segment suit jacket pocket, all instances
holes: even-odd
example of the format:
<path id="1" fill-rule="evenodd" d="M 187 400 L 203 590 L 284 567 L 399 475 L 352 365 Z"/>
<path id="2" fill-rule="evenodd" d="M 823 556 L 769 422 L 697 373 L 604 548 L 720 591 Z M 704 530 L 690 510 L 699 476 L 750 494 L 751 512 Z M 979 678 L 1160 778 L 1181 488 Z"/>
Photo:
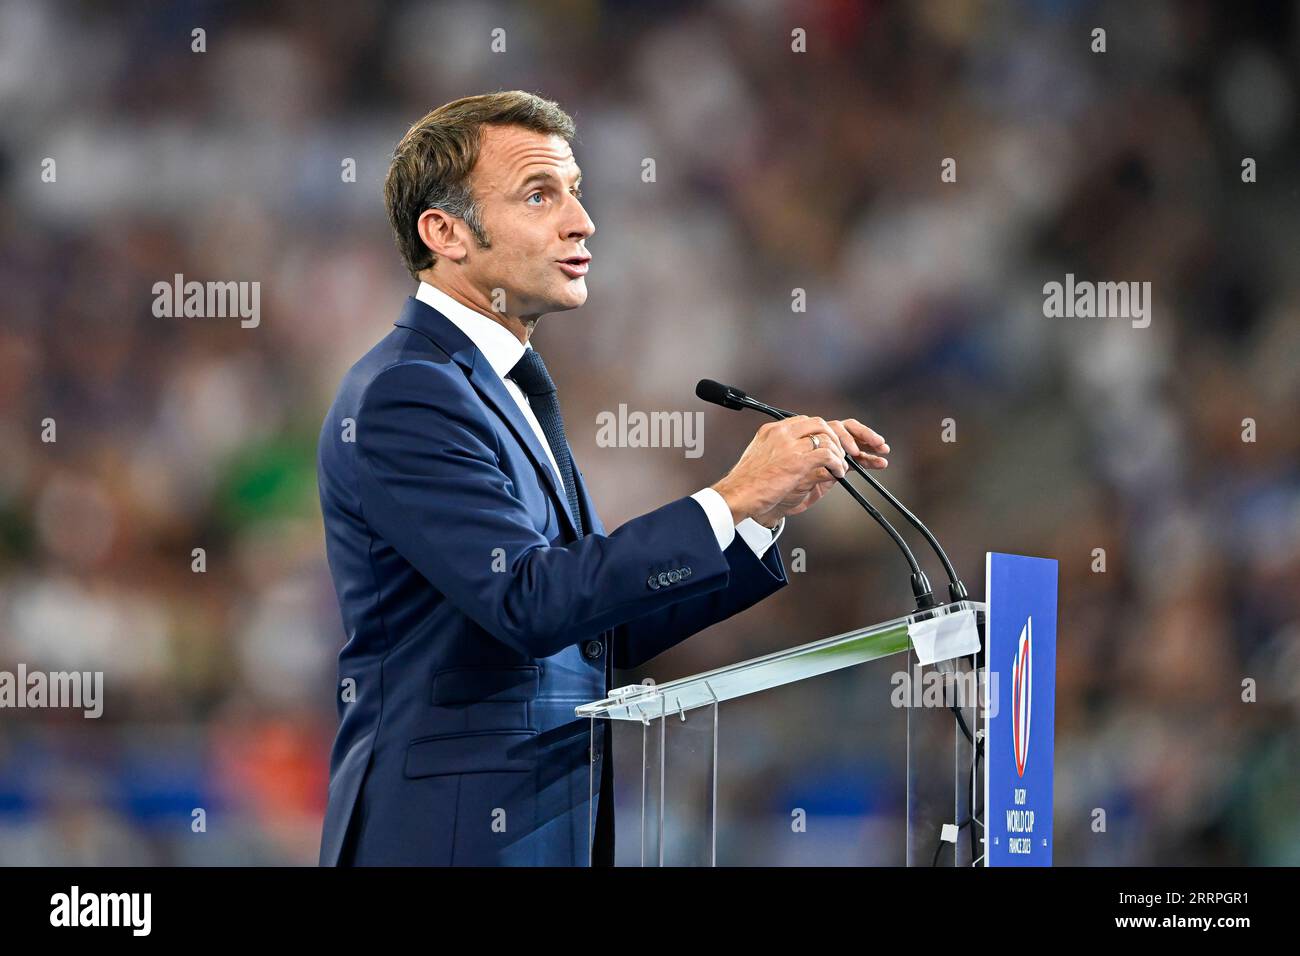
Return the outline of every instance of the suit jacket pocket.
<path id="1" fill-rule="evenodd" d="M 405 777 L 414 778 L 450 774 L 498 772 L 530 772 L 536 764 L 535 730 L 498 729 L 429 736 L 411 741 L 407 749 L 404 771 Z"/>

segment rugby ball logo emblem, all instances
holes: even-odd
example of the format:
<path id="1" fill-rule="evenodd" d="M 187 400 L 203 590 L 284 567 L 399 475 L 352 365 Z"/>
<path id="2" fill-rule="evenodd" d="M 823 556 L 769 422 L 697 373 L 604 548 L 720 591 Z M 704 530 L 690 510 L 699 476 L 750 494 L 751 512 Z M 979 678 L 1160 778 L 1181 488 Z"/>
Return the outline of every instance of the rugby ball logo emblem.
<path id="1" fill-rule="evenodd" d="M 1032 711 L 1032 616 L 1021 631 L 1014 663 L 1012 689 L 1013 745 L 1018 776 L 1023 777 L 1027 761 Z"/>

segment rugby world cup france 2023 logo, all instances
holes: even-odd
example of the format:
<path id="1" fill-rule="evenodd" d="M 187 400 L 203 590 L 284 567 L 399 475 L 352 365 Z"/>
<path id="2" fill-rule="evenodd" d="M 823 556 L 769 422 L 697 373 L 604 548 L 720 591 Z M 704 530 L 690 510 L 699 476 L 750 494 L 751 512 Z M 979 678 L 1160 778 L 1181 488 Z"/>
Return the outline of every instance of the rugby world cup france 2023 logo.
<path id="1" fill-rule="evenodd" d="M 1020 634 L 1013 669 L 1012 694 L 1013 742 L 1015 760 L 1018 776 L 1023 777 L 1027 762 L 1032 711 L 1032 617 L 1029 617 Z"/>

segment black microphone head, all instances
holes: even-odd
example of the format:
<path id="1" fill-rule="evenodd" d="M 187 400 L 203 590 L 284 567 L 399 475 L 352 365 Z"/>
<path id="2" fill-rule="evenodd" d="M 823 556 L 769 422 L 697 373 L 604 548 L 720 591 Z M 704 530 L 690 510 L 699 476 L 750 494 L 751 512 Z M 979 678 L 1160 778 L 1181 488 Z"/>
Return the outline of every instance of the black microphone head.
<path id="1" fill-rule="evenodd" d="M 745 392 L 709 379 L 701 379 L 696 385 L 696 394 L 701 400 L 735 410 L 740 410 L 745 407 L 740 400 L 747 397 Z"/>

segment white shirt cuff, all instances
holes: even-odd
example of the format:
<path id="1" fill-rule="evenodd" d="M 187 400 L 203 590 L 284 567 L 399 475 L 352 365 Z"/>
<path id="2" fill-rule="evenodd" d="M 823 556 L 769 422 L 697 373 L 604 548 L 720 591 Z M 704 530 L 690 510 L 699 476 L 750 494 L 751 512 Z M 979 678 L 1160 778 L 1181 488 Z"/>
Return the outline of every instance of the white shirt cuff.
<path id="1" fill-rule="evenodd" d="M 724 498 L 714 488 L 704 488 L 690 496 L 699 503 L 708 518 L 720 549 L 725 551 L 733 542 L 738 532 L 756 556 L 761 558 L 784 528 L 785 518 L 781 519 L 775 529 L 769 530 L 751 518 L 746 518 L 738 526 L 733 523 L 731 512 Z"/>
<path id="2" fill-rule="evenodd" d="M 785 520 L 783 516 L 774 529 L 770 530 L 749 517 L 736 526 L 736 531 L 745 541 L 757 557 L 761 558 L 784 529 Z"/>
<path id="3" fill-rule="evenodd" d="M 716 490 L 706 487 L 690 496 L 699 503 L 708 518 L 720 549 L 725 551 L 734 540 L 736 532 L 730 509 L 725 500 Z"/>

